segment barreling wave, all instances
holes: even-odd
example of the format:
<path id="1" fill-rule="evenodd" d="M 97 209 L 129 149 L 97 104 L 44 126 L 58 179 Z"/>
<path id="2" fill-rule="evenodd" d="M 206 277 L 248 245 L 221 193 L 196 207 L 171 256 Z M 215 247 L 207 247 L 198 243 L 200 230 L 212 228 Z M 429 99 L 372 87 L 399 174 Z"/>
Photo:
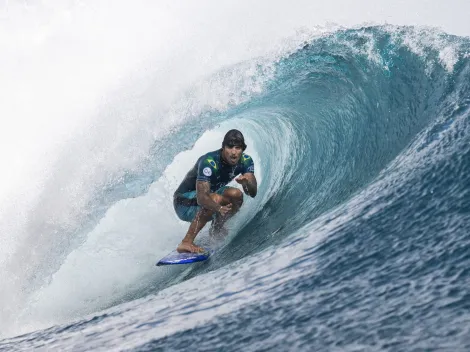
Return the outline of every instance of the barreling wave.
<path id="1" fill-rule="evenodd" d="M 393 175 L 393 164 L 411 162 L 417 169 L 421 169 L 423 150 L 428 150 L 441 133 L 455 125 L 465 124 L 469 111 L 469 41 L 432 30 L 423 30 L 407 27 L 391 27 L 387 26 L 338 31 L 333 34 L 313 40 L 277 63 L 274 76 L 267 84 L 262 94 L 231 111 L 226 118 L 240 118 L 241 129 L 248 132 L 262 161 L 262 171 L 271 182 L 261 193 L 274 189 L 255 217 L 238 235 L 227 252 L 237 252 L 233 259 L 240 258 L 253 248 L 260 249 L 286 237 L 322 214 L 345 202 L 381 178 L 392 177 L 394 185 L 404 181 L 403 174 Z M 407 175 L 412 178 L 414 171 L 408 170 Z"/>
<path id="2" fill-rule="evenodd" d="M 271 246 L 286 243 L 286 239 L 312 224 L 323 215 L 332 218 L 353 199 L 369 209 L 379 208 L 384 201 L 392 203 L 408 182 L 431 172 L 434 178 L 424 178 L 407 191 L 420 190 L 415 199 L 421 199 L 439 184 L 465 178 L 465 166 L 469 166 L 470 44 L 468 39 L 447 35 L 436 30 L 407 27 L 380 26 L 340 30 L 311 39 L 295 50 L 271 63 L 263 60 L 235 65 L 209 78 L 224 82 L 249 67 L 252 72 L 248 89 L 245 81 L 233 83 L 228 106 L 218 109 L 208 107 L 195 113 L 191 106 L 179 110 L 183 123 L 171 127 L 171 132 L 155 141 L 144 168 L 127 172 L 96 192 L 88 208 L 88 215 L 69 234 L 80 234 L 81 242 L 63 245 L 56 255 L 56 265 L 46 273 L 34 272 L 35 288 L 34 305 L 60 295 L 66 308 L 55 308 L 51 324 L 57 319 L 74 318 L 129 300 L 144 296 L 204 272 L 211 271 Z M 176 225 L 171 210 L 171 195 L 176 184 L 168 173 L 178 156 L 193 147 L 200 137 L 212 132 L 221 134 L 233 126 L 242 130 L 249 144 L 261 182 L 257 198 L 249 202 L 238 217 L 230 241 L 209 265 L 195 267 L 177 275 L 173 269 L 157 275 L 148 268 L 122 269 L 118 282 L 102 283 L 115 268 L 125 267 L 129 261 L 125 253 L 135 251 L 131 259 L 147 265 L 173 246 L 181 236 L 185 225 Z M 126 230 L 131 229 L 129 212 L 149 227 L 156 225 L 150 219 L 155 216 L 166 237 L 155 240 L 155 232 L 149 229 L 145 238 L 133 233 L 129 245 Z M 451 175 L 436 167 L 434 161 L 448 157 L 455 158 L 456 169 Z M 108 273 L 80 280 L 77 273 L 100 265 L 109 268 Z M 63 288 L 72 282 L 86 290 L 83 299 L 69 296 Z M 463 207 L 461 195 L 468 193 L 458 181 L 452 193 L 441 197 L 457 197 Z M 443 209 L 425 207 L 429 219 Z M 418 201 L 409 213 L 422 213 Z M 124 228 L 122 234 L 115 232 L 105 241 L 111 229 Z M 396 222 L 393 210 L 388 210 L 389 222 Z M 86 289 L 90 283 L 98 288 L 96 292 Z M 158 250 L 147 249 L 157 244 Z M 346 221 L 340 226 L 352 226 Z M 43 310 L 53 309 L 49 304 Z"/>

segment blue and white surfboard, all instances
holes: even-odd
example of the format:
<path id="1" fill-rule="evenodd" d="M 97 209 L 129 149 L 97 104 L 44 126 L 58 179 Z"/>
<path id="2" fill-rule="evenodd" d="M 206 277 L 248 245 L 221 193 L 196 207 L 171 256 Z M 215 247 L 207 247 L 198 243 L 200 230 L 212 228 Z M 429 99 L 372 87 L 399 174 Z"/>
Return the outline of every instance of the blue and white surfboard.
<path id="1" fill-rule="evenodd" d="M 169 265 L 184 264 L 188 264 L 207 260 L 210 255 L 210 251 L 206 250 L 205 252 L 199 253 L 180 253 L 174 250 L 156 263 L 156 266 Z"/>

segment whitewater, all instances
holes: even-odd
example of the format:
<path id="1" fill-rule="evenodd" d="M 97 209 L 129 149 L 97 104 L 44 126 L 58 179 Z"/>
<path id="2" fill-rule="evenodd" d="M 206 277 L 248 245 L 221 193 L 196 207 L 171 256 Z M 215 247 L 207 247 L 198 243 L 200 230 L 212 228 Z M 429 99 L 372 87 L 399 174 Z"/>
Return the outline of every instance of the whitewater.
<path id="1" fill-rule="evenodd" d="M 126 2 L 96 1 L 5 2 L 0 9 L 0 155 L 3 167 L 0 176 L 0 350 L 188 350 L 321 350 L 373 351 L 444 350 L 470 350 L 470 173 L 470 47 L 469 4 L 456 0 L 442 4 L 426 1 L 407 2 L 360 1 L 353 7 L 343 0 L 329 3 L 248 1 Z M 234 127 L 242 131 L 254 162 L 259 186 L 257 198 L 246 200 L 239 214 L 229 222 L 229 236 L 209 261 L 188 266 L 155 267 L 156 261 L 178 246 L 189 225 L 179 220 L 173 210 L 172 194 L 199 155 L 219 148 L 225 132 Z M 199 239 L 208 239 L 205 228 Z"/>

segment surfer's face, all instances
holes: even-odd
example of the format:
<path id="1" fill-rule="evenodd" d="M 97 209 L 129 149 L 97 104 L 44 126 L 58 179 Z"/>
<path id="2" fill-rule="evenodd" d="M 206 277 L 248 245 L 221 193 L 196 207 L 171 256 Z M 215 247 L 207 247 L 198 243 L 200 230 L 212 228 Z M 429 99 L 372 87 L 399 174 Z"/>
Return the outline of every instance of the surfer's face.
<path id="1" fill-rule="evenodd" d="M 228 164 L 233 166 L 237 164 L 243 152 L 243 147 L 239 146 L 226 145 L 222 150 L 223 157 L 224 159 Z"/>

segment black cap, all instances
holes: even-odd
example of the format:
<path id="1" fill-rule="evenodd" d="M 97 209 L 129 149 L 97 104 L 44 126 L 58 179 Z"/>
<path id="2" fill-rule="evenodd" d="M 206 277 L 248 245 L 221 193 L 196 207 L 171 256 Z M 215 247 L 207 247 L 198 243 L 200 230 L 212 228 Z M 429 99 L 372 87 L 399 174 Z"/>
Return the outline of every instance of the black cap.
<path id="1" fill-rule="evenodd" d="M 229 131 L 228 131 L 225 136 L 222 144 L 222 148 L 225 146 L 241 146 L 244 151 L 247 147 L 244 141 L 244 136 L 239 130 L 233 129 Z"/>

